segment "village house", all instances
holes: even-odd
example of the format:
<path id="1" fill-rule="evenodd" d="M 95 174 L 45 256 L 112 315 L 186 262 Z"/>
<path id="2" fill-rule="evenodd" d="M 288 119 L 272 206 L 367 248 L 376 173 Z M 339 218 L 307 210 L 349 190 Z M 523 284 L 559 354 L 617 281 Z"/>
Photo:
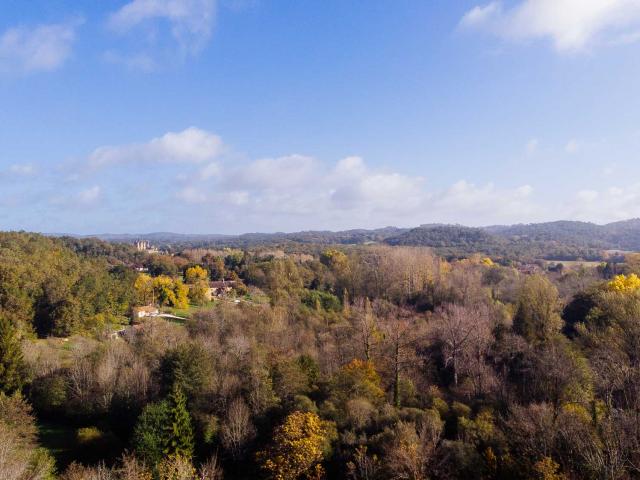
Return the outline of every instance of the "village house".
<path id="1" fill-rule="evenodd" d="M 149 306 L 132 307 L 132 323 L 136 324 L 141 322 L 144 318 L 149 317 L 153 317 L 158 316 L 160 312 L 158 308 L 154 306 L 148 305 Z"/>
<path id="2" fill-rule="evenodd" d="M 216 297 L 221 297 L 225 296 L 232 291 L 234 286 L 236 285 L 236 281 L 228 281 L 222 280 L 220 281 L 213 281 L 209 283 L 209 299 L 212 299 Z"/>

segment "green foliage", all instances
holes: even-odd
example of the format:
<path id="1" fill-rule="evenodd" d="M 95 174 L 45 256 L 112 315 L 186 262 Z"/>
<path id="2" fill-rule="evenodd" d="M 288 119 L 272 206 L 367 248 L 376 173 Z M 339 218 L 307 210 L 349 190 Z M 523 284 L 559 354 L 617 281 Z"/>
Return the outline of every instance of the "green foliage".
<path id="1" fill-rule="evenodd" d="M 21 347 L 16 330 L 11 324 L 9 320 L 0 314 L 0 392 L 11 393 L 21 389 L 25 380 L 25 367 L 22 354 Z"/>
<path id="2" fill-rule="evenodd" d="M 317 290 L 305 290 L 302 296 L 302 302 L 309 307 L 313 309 L 317 309 L 321 308 L 326 311 L 338 312 L 343 308 L 339 298 L 331 293 Z"/>
<path id="3" fill-rule="evenodd" d="M 189 411 L 187 410 L 186 397 L 180 386 L 176 382 L 167 400 L 169 410 L 168 413 L 168 421 L 164 428 L 164 439 L 163 452 L 167 455 L 174 455 L 183 457 L 189 459 L 193 456 L 194 448 L 194 438 L 192 422 Z"/>
<path id="4" fill-rule="evenodd" d="M 135 450 L 138 455 L 152 465 L 158 464 L 164 455 L 164 449 L 166 444 L 165 429 L 170 420 L 170 410 L 168 401 L 164 400 L 156 403 L 151 403 L 146 406 L 138 419 L 133 436 L 133 445 Z"/>
<path id="5" fill-rule="evenodd" d="M 102 314 L 110 319 L 127 315 L 132 299 L 133 276 L 118 269 L 111 270 L 105 259 L 82 256 L 64 246 L 63 241 L 34 234 L 18 233 L 0 233 L 0 313 L 7 318 L 20 330 L 27 332 L 34 330 L 41 335 L 67 335 L 84 331 L 92 331 L 96 326 L 94 320 L 97 314 Z"/>

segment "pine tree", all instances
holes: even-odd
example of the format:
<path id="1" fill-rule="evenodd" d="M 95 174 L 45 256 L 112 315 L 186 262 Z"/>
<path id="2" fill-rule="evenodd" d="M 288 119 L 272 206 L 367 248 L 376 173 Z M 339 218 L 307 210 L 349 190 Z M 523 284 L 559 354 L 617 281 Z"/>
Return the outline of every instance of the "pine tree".
<path id="1" fill-rule="evenodd" d="M 7 393 L 12 393 L 22 388 L 24 381 L 24 366 L 20 343 L 17 334 L 16 330 L 8 319 L 0 316 L 0 391 Z"/>
<path id="2" fill-rule="evenodd" d="M 166 429 L 164 454 L 175 455 L 191 459 L 194 448 L 194 437 L 192 424 L 190 415 L 186 405 L 186 397 L 182 389 L 176 381 L 168 398 L 170 411 L 169 414 L 169 421 Z"/>

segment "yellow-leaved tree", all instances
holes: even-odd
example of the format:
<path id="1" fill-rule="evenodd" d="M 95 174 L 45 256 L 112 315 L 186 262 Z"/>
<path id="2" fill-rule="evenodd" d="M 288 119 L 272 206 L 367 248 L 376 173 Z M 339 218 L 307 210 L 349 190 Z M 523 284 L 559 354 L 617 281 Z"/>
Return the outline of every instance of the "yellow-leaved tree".
<path id="1" fill-rule="evenodd" d="M 201 281 L 207 281 L 209 275 L 207 270 L 198 265 L 196 265 L 187 269 L 185 273 L 185 282 L 188 284 L 195 284 Z"/>
<path id="2" fill-rule="evenodd" d="M 296 411 L 287 416 L 283 424 L 276 428 L 274 432 L 272 442 L 269 447 L 257 454 L 262 468 L 269 478 L 275 480 L 295 480 L 301 477 L 312 479 L 321 478 L 324 472 L 321 464 L 324 449 L 328 441 L 328 431 L 326 425 L 317 414 Z"/>
<path id="3" fill-rule="evenodd" d="M 187 269 L 185 273 L 185 280 L 188 285 L 189 290 L 188 297 L 192 304 L 203 305 L 208 299 L 209 286 L 208 281 L 209 275 L 208 271 L 200 266 L 196 265 Z"/>
<path id="4" fill-rule="evenodd" d="M 622 293 L 627 293 L 634 292 L 640 290 L 640 277 L 634 273 L 628 275 L 617 275 L 607 284 L 607 288 L 612 291 Z"/>
<path id="5" fill-rule="evenodd" d="M 136 295 L 136 300 L 138 304 L 151 304 L 155 302 L 154 293 L 153 283 L 153 279 L 150 275 L 143 273 L 139 274 L 134 283 L 134 288 Z"/>
<path id="6" fill-rule="evenodd" d="M 170 277 L 163 275 L 153 278 L 153 288 L 159 304 L 171 306 L 177 308 L 184 308 L 188 307 L 188 296 L 189 288 L 183 283 L 181 279 L 173 279 Z"/>

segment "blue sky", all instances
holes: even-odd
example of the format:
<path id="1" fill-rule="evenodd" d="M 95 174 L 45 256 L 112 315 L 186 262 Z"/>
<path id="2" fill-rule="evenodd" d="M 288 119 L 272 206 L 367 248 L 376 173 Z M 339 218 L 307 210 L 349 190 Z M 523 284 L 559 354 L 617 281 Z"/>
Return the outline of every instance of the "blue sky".
<path id="1" fill-rule="evenodd" d="M 389 1 L 307 0 L 41 0 L 4 0 L 0 12 L 0 228 L 73 233 L 168 231 L 226 233 L 419 225 L 436 221 L 480 225 L 566 219 L 608 222 L 640 215 L 640 0 Z"/>

